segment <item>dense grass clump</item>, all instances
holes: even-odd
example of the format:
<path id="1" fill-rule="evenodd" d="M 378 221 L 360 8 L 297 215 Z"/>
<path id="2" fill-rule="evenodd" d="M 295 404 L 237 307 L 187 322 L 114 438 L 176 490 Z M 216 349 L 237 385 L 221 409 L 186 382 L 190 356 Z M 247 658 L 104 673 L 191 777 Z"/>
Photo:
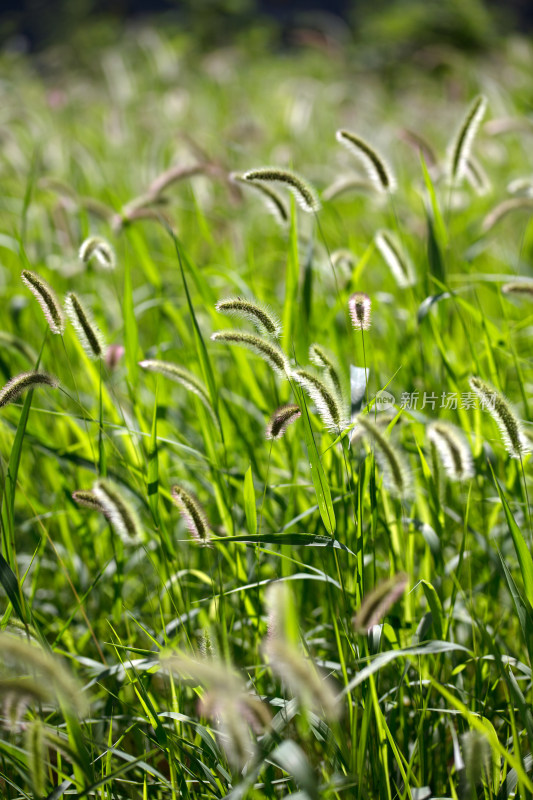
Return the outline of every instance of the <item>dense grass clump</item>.
<path id="1" fill-rule="evenodd" d="M 452 58 L 448 49 L 433 53 L 434 71 L 407 64 L 371 73 L 346 44 L 309 45 L 275 57 L 257 40 L 254 54 L 239 44 L 206 54 L 191 50 L 183 36 L 140 27 L 112 45 L 61 51 L 66 69 L 58 70 L 53 52 L 43 72 L 14 51 L 0 55 L 1 284 L 0 381 L 0 796 L 4 798 L 298 798 L 412 799 L 529 797 L 533 792 L 532 658 L 533 654 L 533 581 L 530 444 L 533 229 L 530 224 L 532 156 L 527 90 L 533 63 L 528 42 L 501 42 L 497 58 Z M 276 208 L 275 221 L 260 200 Z"/>

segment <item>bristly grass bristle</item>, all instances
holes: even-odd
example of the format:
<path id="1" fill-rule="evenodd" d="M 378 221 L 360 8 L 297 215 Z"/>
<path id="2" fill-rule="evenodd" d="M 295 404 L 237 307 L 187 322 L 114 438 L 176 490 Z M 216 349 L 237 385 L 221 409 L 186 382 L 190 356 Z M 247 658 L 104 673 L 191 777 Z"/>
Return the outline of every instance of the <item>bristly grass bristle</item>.
<path id="1" fill-rule="evenodd" d="M 35 297 L 39 303 L 52 333 L 59 335 L 63 334 L 65 326 L 64 312 L 53 290 L 46 281 L 37 274 L 28 270 L 22 270 L 21 277 L 23 281 Z"/>
<path id="2" fill-rule="evenodd" d="M 220 313 L 245 319 L 253 323 L 260 333 L 269 335 L 275 338 L 279 338 L 281 331 L 281 323 L 275 314 L 267 306 L 256 301 L 238 297 L 220 300 L 216 305 L 216 310 Z"/>
<path id="3" fill-rule="evenodd" d="M 294 196 L 301 208 L 308 213 L 314 213 L 320 210 L 320 202 L 315 191 L 308 182 L 295 172 L 276 167 L 263 167 L 249 170 L 243 174 L 244 181 L 253 182 L 279 183 L 285 186 Z"/>
<path id="4" fill-rule="evenodd" d="M 102 333 L 96 325 L 90 313 L 84 306 L 75 293 L 71 292 L 66 295 L 65 306 L 67 314 L 77 334 L 79 340 L 88 357 L 92 359 L 101 359 L 105 357 L 106 351 L 106 347 Z"/>
<path id="5" fill-rule="evenodd" d="M 286 404 L 277 409 L 271 416 L 266 429 L 265 434 L 266 439 L 279 439 L 283 437 L 289 425 L 296 421 L 301 415 L 301 411 L 298 405 L 294 404 Z"/>
<path id="6" fill-rule="evenodd" d="M 528 440 L 523 431 L 521 423 L 504 396 L 479 377 L 474 376 L 469 379 L 470 388 L 474 391 L 481 401 L 483 410 L 488 411 L 496 423 L 500 431 L 506 450 L 511 457 L 519 459 L 529 453 L 531 448 Z"/>
<path id="7" fill-rule="evenodd" d="M 529 298 L 533 298 L 533 280 L 515 280 L 502 285 L 501 289 L 504 294 L 514 294 L 527 296 Z"/>
<path id="8" fill-rule="evenodd" d="M 174 485 L 171 490 L 172 498 L 185 522 L 187 528 L 192 536 L 204 546 L 212 546 L 209 541 L 210 537 L 210 532 L 208 520 L 204 510 L 198 500 L 192 493 L 188 492 L 182 487 Z"/>
<path id="9" fill-rule="evenodd" d="M 0 391 L 0 408 L 13 402 L 19 398 L 22 393 L 28 390 L 45 386 L 56 389 L 59 385 L 59 381 L 54 377 L 42 372 L 24 372 L 10 379 Z"/>
<path id="10" fill-rule="evenodd" d="M 94 492 L 87 490 L 75 490 L 72 494 L 72 499 L 80 506 L 106 514 L 105 508 L 100 501 L 99 501 Z"/>
<path id="11" fill-rule="evenodd" d="M 364 139 L 349 131 L 341 129 L 336 132 L 337 141 L 343 145 L 354 155 L 361 160 L 372 183 L 381 191 L 386 192 L 393 192 L 396 186 L 396 182 L 391 170 L 383 157 Z"/>

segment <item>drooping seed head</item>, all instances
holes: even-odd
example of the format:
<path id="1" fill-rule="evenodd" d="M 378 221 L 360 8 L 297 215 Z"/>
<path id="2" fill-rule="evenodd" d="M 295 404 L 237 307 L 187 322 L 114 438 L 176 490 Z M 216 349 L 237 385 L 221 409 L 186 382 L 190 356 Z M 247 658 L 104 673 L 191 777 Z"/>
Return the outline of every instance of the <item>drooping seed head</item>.
<path id="1" fill-rule="evenodd" d="M 79 340 L 88 357 L 92 359 L 101 359 L 105 357 L 106 351 L 106 347 L 102 333 L 96 325 L 90 313 L 84 306 L 78 297 L 72 292 L 66 295 L 65 306 L 67 314 L 72 324 L 75 329 Z"/>
<path id="2" fill-rule="evenodd" d="M 338 396 L 342 398 L 342 389 L 338 367 L 333 358 L 319 345 L 315 343 L 310 346 L 309 351 L 309 357 L 311 362 L 325 371 L 335 390 Z"/>
<path id="3" fill-rule="evenodd" d="M 381 582 L 369 593 L 364 596 L 360 607 L 353 619 L 353 624 L 356 631 L 362 634 L 366 634 L 374 625 L 378 624 L 383 617 L 401 596 L 404 592 L 408 584 L 409 579 L 406 573 L 400 573 L 386 580 Z"/>
<path id="4" fill-rule="evenodd" d="M 515 294 L 525 296 L 529 298 L 533 298 L 533 280 L 529 280 L 527 281 L 513 281 L 502 285 L 501 289 L 504 294 Z"/>
<path id="5" fill-rule="evenodd" d="M 519 459 L 530 452 L 530 444 L 523 431 L 521 423 L 504 396 L 480 378 L 474 376 L 469 379 L 470 386 L 479 398 L 483 409 L 489 412 L 499 428 L 506 450 L 511 457 Z"/>
<path id="6" fill-rule="evenodd" d="M 428 437 L 434 446 L 449 478 L 453 481 L 466 481 L 474 476 L 474 467 L 472 454 L 463 434 L 456 427 L 446 423 L 436 422 L 428 426 Z"/>
<path id="7" fill-rule="evenodd" d="M 6 385 L 0 391 L 0 408 L 17 400 L 22 393 L 28 390 L 44 386 L 55 388 L 59 387 L 59 382 L 56 378 L 45 373 L 37 372 L 24 372 L 10 379 Z"/>
<path id="8" fill-rule="evenodd" d="M 318 412 L 326 426 L 333 431 L 338 431 L 346 427 L 346 416 L 344 412 L 342 398 L 338 396 L 333 386 L 328 386 L 328 384 L 309 371 L 301 369 L 291 371 L 291 376 L 309 395 L 315 404 Z"/>
<path id="9" fill-rule="evenodd" d="M 205 513 L 201 505 L 195 496 L 176 484 L 171 490 L 172 498 L 185 522 L 187 528 L 193 537 L 204 546 L 211 546 L 209 541 L 210 535 L 209 524 Z"/>
<path id="10" fill-rule="evenodd" d="M 530 214 L 533 207 L 533 197 L 513 197 L 505 200 L 495 206 L 484 218 L 482 224 L 482 230 L 485 234 L 506 216 L 512 212 L 521 210 L 526 211 Z"/>
<path id="11" fill-rule="evenodd" d="M 379 428 L 365 415 L 359 415 L 356 419 L 357 424 L 362 427 L 375 446 L 376 459 L 383 474 L 384 485 L 391 494 L 398 497 L 409 496 L 412 480 L 410 470 L 399 451 L 388 440 Z"/>
<path id="12" fill-rule="evenodd" d="M 278 338 L 281 332 L 281 323 L 275 314 L 267 307 L 254 300 L 248 300 L 240 297 L 223 299 L 215 305 L 217 312 L 246 319 L 252 322 L 260 332 Z"/>
<path id="13" fill-rule="evenodd" d="M 479 196 L 484 196 L 490 191 L 491 185 L 487 174 L 480 162 L 471 154 L 467 160 L 465 170 L 465 178 Z"/>
<path id="14" fill-rule="evenodd" d="M 256 181 L 245 180 L 245 177 L 236 173 L 232 173 L 230 177 L 234 182 L 252 189 L 259 193 L 265 203 L 266 208 L 276 219 L 281 226 L 285 227 L 289 224 L 290 218 L 289 210 L 280 194 L 267 184 Z"/>
<path id="15" fill-rule="evenodd" d="M 457 133 L 451 143 L 449 149 L 449 173 L 451 181 L 455 184 L 459 183 L 465 175 L 467 167 L 468 160 L 470 156 L 474 139 L 487 108 L 487 100 L 484 96 L 478 95 L 471 104 L 465 116 Z"/>
<path id="16" fill-rule="evenodd" d="M 65 322 L 63 310 L 54 292 L 47 282 L 45 281 L 37 274 L 28 270 L 22 270 L 21 277 L 23 281 L 35 297 L 39 303 L 52 333 L 60 335 L 64 332 Z"/>
<path id="17" fill-rule="evenodd" d="M 400 288 L 405 288 L 414 284 L 415 278 L 411 262 L 390 232 L 385 230 L 377 231 L 375 238 L 375 243 Z"/>
<path id="18" fill-rule="evenodd" d="M 238 331 L 228 330 L 213 333 L 210 338 L 214 341 L 220 341 L 225 343 L 238 345 L 246 348 L 263 358 L 276 373 L 281 377 L 286 378 L 289 370 L 289 363 L 287 358 L 281 349 L 272 343 L 252 334 L 245 333 Z"/>
<path id="19" fill-rule="evenodd" d="M 355 330 L 367 330 L 370 328 L 371 320 L 371 302 L 370 297 L 365 293 L 359 292 L 351 295 L 349 302 L 349 311 L 353 326 Z"/>
<path id="20" fill-rule="evenodd" d="M 275 167 L 265 167 L 247 171 L 243 176 L 244 180 L 251 182 L 273 182 L 282 184 L 292 193 L 302 209 L 308 213 L 314 213 L 320 210 L 320 203 L 314 189 L 298 174 L 288 170 Z"/>
<path id="21" fill-rule="evenodd" d="M 103 512 L 111 523 L 114 529 L 124 543 L 130 545 L 139 543 L 143 538 L 143 531 L 137 514 L 131 505 L 124 497 L 120 490 L 114 483 L 107 479 L 99 479 L 93 486 L 93 492 L 103 508 Z"/>
<path id="22" fill-rule="evenodd" d="M 40 644 L 2 630 L 0 634 L 0 660 L 8 669 L 10 675 L 8 679 L 19 683 L 21 691 L 28 690 L 37 700 L 41 687 L 50 698 L 58 698 L 64 701 L 72 710 L 83 714 L 86 709 L 86 698 L 78 682 L 60 659 L 51 653 L 44 650 Z M 38 685 L 32 688 L 34 682 Z"/>
<path id="23" fill-rule="evenodd" d="M 100 237 L 94 236 L 85 240 L 80 247 L 79 254 L 80 260 L 86 265 L 94 258 L 102 268 L 111 270 L 115 268 L 116 264 L 116 258 L 114 250 L 110 244 L 104 239 Z"/>
<path id="24" fill-rule="evenodd" d="M 92 491 L 84 490 L 77 490 L 72 493 L 73 500 L 80 506 L 106 514 L 104 507 Z"/>
<path id="25" fill-rule="evenodd" d="M 292 404 L 287 404 L 277 409 L 272 415 L 268 423 L 265 434 L 266 439 L 279 439 L 283 437 L 289 425 L 297 420 L 301 415 L 301 411 L 298 405 Z"/>
<path id="26" fill-rule="evenodd" d="M 381 191 L 393 192 L 396 185 L 395 179 L 388 165 L 383 157 L 366 141 L 352 132 L 345 130 L 338 130 L 335 138 L 362 162 L 372 183 Z"/>
<path id="27" fill-rule="evenodd" d="M 186 390 L 191 392 L 198 396 L 215 421 L 216 421 L 216 416 L 206 388 L 202 382 L 190 371 L 180 366 L 169 362 L 148 359 L 139 362 L 139 366 L 147 370 L 161 375 L 173 381 L 182 385 Z"/>

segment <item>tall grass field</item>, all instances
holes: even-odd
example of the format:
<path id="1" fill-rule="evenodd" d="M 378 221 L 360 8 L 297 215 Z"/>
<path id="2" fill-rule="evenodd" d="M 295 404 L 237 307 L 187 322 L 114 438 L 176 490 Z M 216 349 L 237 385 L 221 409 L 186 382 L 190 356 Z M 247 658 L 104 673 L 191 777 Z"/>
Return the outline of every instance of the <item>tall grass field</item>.
<path id="1" fill-rule="evenodd" d="M 63 45 L 32 60 L 9 48 L 0 55 L 0 490 L 0 797 L 6 800 L 260 798 L 394 800 L 527 798 L 533 796 L 533 526 L 531 506 L 533 279 L 532 44 L 516 36 L 477 58 L 442 48 L 403 65 L 372 69 L 353 51 L 327 42 L 273 53 L 262 39 L 197 53 L 184 33 L 139 26 L 111 44 Z"/>

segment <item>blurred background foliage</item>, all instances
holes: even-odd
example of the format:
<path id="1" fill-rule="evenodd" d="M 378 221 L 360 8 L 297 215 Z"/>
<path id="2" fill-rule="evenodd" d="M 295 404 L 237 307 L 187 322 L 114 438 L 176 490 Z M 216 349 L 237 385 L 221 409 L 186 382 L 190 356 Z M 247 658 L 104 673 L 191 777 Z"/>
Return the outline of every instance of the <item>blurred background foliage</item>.
<path id="1" fill-rule="evenodd" d="M 490 48 L 499 36 L 514 29 L 529 30 L 533 27 L 533 7 L 529 0 L 507 0 L 503 2 L 476 0 L 74 0 L 4 0 L 0 5 L 0 43 L 12 49 L 38 51 L 59 43 L 71 44 L 75 48 L 92 45 L 91 37 L 98 37 L 101 44 L 110 44 L 125 27 L 150 16 L 152 24 L 156 17 L 162 25 L 187 33 L 196 48 L 208 49 L 245 36 L 261 37 L 270 44 L 297 44 L 304 33 L 349 40 L 362 46 L 368 58 L 382 62 L 400 57 L 408 57 L 421 49 L 439 45 L 470 51 Z"/>

